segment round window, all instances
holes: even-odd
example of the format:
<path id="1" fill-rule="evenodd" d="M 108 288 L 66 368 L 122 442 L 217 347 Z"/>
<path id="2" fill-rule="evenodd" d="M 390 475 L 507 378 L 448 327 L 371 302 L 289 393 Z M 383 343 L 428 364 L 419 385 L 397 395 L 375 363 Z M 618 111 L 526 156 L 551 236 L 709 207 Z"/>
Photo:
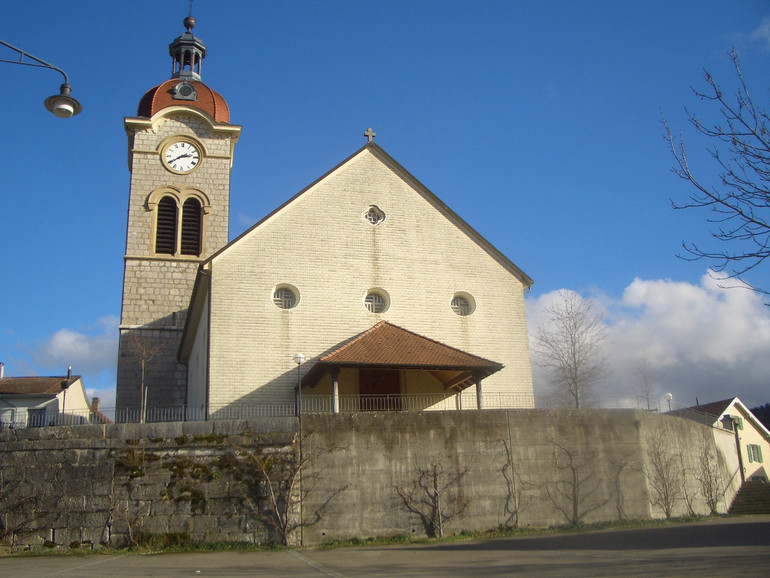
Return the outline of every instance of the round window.
<path id="1" fill-rule="evenodd" d="M 385 312 L 389 306 L 389 301 L 386 294 L 380 291 L 369 291 L 364 298 L 364 306 L 372 313 L 378 314 Z"/>
<path id="2" fill-rule="evenodd" d="M 281 309 L 290 309 L 295 307 L 298 301 L 296 289 L 286 286 L 280 286 L 274 290 L 272 299 L 274 304 Z"/>
<path id="3" fill-rule="evenodd" d="M 460 316 L 467 316 L 472 314 L 475 309 L 475 303 L 473 299 L 470 295 L 463 293 L 457 293 L 453 298 L 451 302 L 451 307 L 454 313 Z"/>

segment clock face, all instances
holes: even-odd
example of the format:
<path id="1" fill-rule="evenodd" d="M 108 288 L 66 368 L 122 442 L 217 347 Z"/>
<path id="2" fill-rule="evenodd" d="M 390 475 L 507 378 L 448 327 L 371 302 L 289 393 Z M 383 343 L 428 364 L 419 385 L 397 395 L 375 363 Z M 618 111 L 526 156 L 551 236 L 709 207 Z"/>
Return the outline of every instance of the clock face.
<path id="1" fill-rule="evenodd" d="M 176 173 L 187 173 L 196 168 L 200 161 L 200 154 L 197 148 L 192 144 L 186 141 L 179 141 L 170 145 L 166 150 L 164 156 L 164 160 L 167 166 Z"/>

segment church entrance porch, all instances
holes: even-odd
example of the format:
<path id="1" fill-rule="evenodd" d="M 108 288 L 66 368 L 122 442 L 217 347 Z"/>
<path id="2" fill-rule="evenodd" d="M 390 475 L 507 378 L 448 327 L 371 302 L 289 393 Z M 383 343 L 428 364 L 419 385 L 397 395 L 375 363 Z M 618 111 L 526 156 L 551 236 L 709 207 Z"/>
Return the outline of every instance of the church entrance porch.
<path id="1" fill-rule="evenodd" d="M 447 409 L 448 403 L 454 402 L 454 409 L 462 409 L 462 392 L 474 384 L 476 389 L 475 408 L 481 409 L 483 405 L 481 386 L 482 379 L 502 369 L 501 364 L 476 356 L 383 321 L 366 331 L 336 346 L 327 353 L 320 356 L 302 380 L 303 411 L 330 411 L 334 413 L 350 411 L 390 411 L 436 409 Z"/>

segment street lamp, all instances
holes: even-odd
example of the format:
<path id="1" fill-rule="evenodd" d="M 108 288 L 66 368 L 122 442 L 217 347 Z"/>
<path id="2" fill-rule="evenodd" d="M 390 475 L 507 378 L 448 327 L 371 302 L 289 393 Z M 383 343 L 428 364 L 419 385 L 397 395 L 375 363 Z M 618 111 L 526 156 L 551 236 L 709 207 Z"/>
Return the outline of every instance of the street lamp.
<path id="1" fill-rule="evenodd" d="M 292 358 L 297 365 L 297 404 L 296 413 L 298 417 L 301 415 L 302 398 L 301 395 L 301 364 L 305 361 L 305 357 L 302 353 L 298 353 Z"/>
<path id="2" fill-rule="evenodd" d="M 82 105 L 75 99 L 70 96 L 71 88 L 66 73 L 61 69 L 26 52 L 6 42 L 0 40 L 0 44 L 4 45 L 20 55 L 18 62 L 14 60 L 0 59 L 1 62 L 41 68 L 46 68 L 54 70 L 62 74 L 64 82 L 60 87 L 60 94 L 48 97 L 44 102 L 45 108 L 59 118 L 68 118 L 76 115 L 80 113 L 82 109 Z M 36 62 L 26 62 L 23 60 L 25 56 Z"/>

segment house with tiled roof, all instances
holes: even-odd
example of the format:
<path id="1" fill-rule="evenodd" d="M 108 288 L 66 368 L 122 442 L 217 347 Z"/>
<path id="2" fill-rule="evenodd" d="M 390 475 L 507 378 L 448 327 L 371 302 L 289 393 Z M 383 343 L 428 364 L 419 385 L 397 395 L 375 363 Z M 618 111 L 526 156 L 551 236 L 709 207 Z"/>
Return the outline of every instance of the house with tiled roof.
<path id="1" fill-rule="evenodd" d="M 90 408 L 81 377 L 70 373 L 64 376 L 50 376 L 10 377 L 0 376 L 0 427 L 40 427 L 80 423 L 87 423 L 90 419 Z"/>
<path id="2" fill-rule="evenodd" d="M 710 403 L 694 406 L 688 409 L 695 413 L 707 416 L 706 420 L 712 426 L 732 431 L 734 434 L 741 476 L 741 481 L 756 480 L 768 481 L 769 471 L 766 460 L 770 460 L 770 432 L 738 397 L 734 397 Z"/>

